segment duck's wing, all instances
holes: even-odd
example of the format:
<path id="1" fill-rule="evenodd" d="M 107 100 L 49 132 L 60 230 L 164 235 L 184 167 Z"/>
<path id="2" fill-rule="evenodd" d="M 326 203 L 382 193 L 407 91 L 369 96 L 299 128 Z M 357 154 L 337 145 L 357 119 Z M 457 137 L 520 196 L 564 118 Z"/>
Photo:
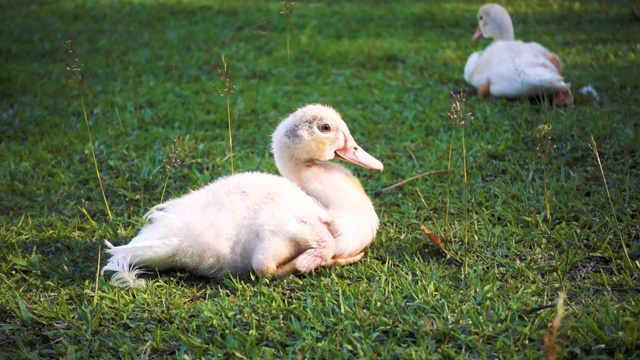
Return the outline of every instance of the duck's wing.
<path id="1" fill-rule="evenodd" d="M 478 61 L 483 52 L 482 51 L 478 51 L 471 54 L 468 59 L 465 65 L 464 70 L 464 78 L 466 82 L 476 87 L 479 87 L 474 84 L 474 74 L 478 65 Z"/>
<path id="2" fill-rule="evenodd" d="M 500 97 L 513 98 L 543 94 L 567 89 L 569 85 L 564 82 L 556 67 L 549 58 L 550 53 L 543 47 L 536 43 L 526 43 L 519 41 L 496 41 L 484 51 L 478 60 L 473 76 L 474 86 L 489 84 L 491 95 Z"/>
<path id="3" fill-rule="evenodd" d="M 519 78 L 522 87 L 527 96 L 552 93 L 556 91 L 566 90 L 570 86 L 564 81 L 560 72 L 561 66 L 558 59 L 544 47 L 539 44 L 534 42 L 523 43 L 522 49 L 514 59 Z M 557 63 L 551 61 L 555 58 Z"/>

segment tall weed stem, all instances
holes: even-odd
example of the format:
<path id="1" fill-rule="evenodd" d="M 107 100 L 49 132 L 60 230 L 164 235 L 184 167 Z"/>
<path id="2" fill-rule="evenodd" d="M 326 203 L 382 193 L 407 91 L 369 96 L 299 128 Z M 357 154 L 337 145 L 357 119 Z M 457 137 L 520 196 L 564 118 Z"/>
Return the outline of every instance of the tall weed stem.
<path id="1" fill-rule="evenodd" d="M 290 20 L 293 14 L 293 6 L 295 2 L 286 0 L 281 2 L 283 6 L 283 11 L 280 12 L 285 15 L 286 29 L 286 48 L 288 65 L 289 87 L 289 91 L 291 104 L 293 107 L 293 80 L 291 59 L 290 42 Z"/>
<path id="2" fill-rule="evenodd" d="M 463 154 L 463 170 L 464 192 L 465 219 L 464 234 L 464 246 L 465 250 L 464 259 L 464 274 L 468 274 L 468 247 L 469 233 L 468 229 L 469 223 L 469 208 L 468 210 L 469 200 L 468 182 L 467 171 L 467 157 L 465 136 L 464 125 L 464 120 L 461 123 L 462 146 Z"/>
<path id="3" fill-rule="evenodd" d="M 619 222 L 618 222 L 615 209 L 609 189 L 608 185 L 604 171 L 599 154 L 597 144 L 592 134 L 590 146 L 596 157 L 605 188 L 613 219 L 615 224 L 619 239 L 623 249 L 625 257 L 625 265 L 628 271 L 635 271 L 634 266 L 629 256 L 627 248 L 621 231 Z"/>
<path id="4" fill-rule="evenodd" d="M 451 198 L 451 190 L 452 168 L 452 162 L 453 146 L 454 136 L 455 132 L 453 130 L 451 133 L 450 139 L 448 159 L 448 165 L 447 169 L 448 173 L 447 186 L 447 194 L 445 212 L 445 219 L 444 223 L 445 227 L 449 228 L 449 213 Z"/>
<path id="5" fill-rule="evenodd" d="M 262 114 L 260 102 L 260 68 L 259 57 L 256 57 L 256 95 L 257 115 L 258 121 L 260 124 L 262 119 L 261 116 Z M 263 39 L 266 32 L 267 21 L 264 17 L 258 21 L 257 26 L 256 33 L 258 37 L 260 46 L 258 47 L 262 48 Z"/>
<path id="6" fill-rule="evenodd" d="M 173 169 L 181 164 L 182 160 L 180 156 L 182 146 L 186 143 L 185 139 L 181 136 L 179 138 L 175 139 L 173 145 L 172 143 L 171 150 L 169 156 L 169 160 L 165 160 L 165 168 L 167 169 L 167 173 L 163 187 L 160 202 L 163 202 L 164 197 L 165 193 L 168 183 L 168 181 L 172 173 Z"/>
<path id="7" fill-rule="evenodd" d="M 467 163 L 467 156 L 465 132 L 465 122 L 473 119 L 473 114 L 470 112 L 464 112 L 463 105 L 466 99 L 464 93 L 456 94 L 452 93 L 453 98 L 451 104 L 450 110 L 447 114 L 449 118 L 454 125 L 459 125 L 461 130 L 462 143 L 463 171 L 463 202 L 465 209 L 464 242 L 463 277 L 468 274 L 468 252 L 469 234 L 468 227 L 470 222 L 469 219 L 469 193 L 468 186 Z M 450 146 L 449 163 L 451 163 L 452 153 L 451 155 L 453 139 Z M 449 195 L 447 201 L 449 204 Z"/>
<path id="8" fill-rule="evenodd" d="M 545 216 L 547 221 L 551 221 L 551 191 L 549 181 L 548 159 L 549 159 L 551 152 L 554 148 L 553 141 L 552 126 L 548 124 L 539 125 L 535 135 L 536 143 L 536 151 L 543 161 L 543 182 L 544 190 Z"/>
<path id="9" fill-rule="evenodd" d="M 83 115 L 88 135 L 92 157 L 97 178 L 107 213 L 110 221 L 113 221 L 113 217 L 107 199 L 100 173 L 96 155 L 87 113 L 82 93 L 82 76 L 81 74 L 82 66 L 78 52 L 73 45 L 72 40 L 67 40 L 67 47 L 65 55 L 66 64 L 66 68 L 70 73 L 69 83 L 77 92 L 80 97 Z"/>
<path id="10" fill-rule="evenodd" d="M 222 86 L 220 87 L 214 85 L 218 91 L 220 95 L 225 97 L 226 101 L 226 106 L 228 129 L 229 151 L 231 170 L 232 175 L 235 172 L 234 167 L 234 159 L 233 148 L 232 131 L 230 109 L 230 94 L 234 93 L 235 89 L 235 85 L 230 85 L 230 77 L 231 73 L 224 55 L 221 56 L 223 67 L 218 69 L 220 78 L 222 81 Z"/>

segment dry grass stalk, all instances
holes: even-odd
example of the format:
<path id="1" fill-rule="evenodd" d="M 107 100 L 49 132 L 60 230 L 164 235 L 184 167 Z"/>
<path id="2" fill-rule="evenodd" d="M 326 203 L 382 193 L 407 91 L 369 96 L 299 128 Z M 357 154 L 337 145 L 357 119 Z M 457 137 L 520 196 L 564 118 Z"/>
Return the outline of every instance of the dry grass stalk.
<path id="1" fill-rule="evenodd" d="M 468 178 L 467 171 L 467 156 L 465 134 L 465 123 L 473 119 L 473 113 L 465 111 L 464 106 L 466 99 L 464 92 L 456 93 L 452 92 L 453 100 L 452 98 L 450 110 L 447 114 L 452 123 L 460 126 L 462 141 L 463 163 L 464 203 L 465 211 L 464 244 L 465 249 L 463 274 L 468 274 L 468 244 L 469 234 L 468 230 L 469 216 L 469 211 L 467 207 L 469 203 Z M 451 169 L 451 156 L 453 144 L 453 135 L 452 135 L 450 148 L 449 169 Z M 450 201 L 450 190 L 448 190 L 446 211 L 448 212 Z"/>
<path id="2" fill-rule="evenodd" d="M 281 2 L 283 6 L 283 10 L 280 13 L 285 15 L 286 29 L 286 48 L 288 64 L 289 84 L 289 89 L 292 106 L 293 104 L 293 90 L 292 77 L 293 79 L 292 70 L 291 60 L 290 41 L 290 21 L 293 14 L 293 5 L 295 5 L 295 2 L 286 0 Z"/>
<path id="3" fill-rule="evenodd" d="M 559 346 L 557 338 L 561 324 L 562 318 L 564 314 L 565 309 L 564 302 L 565 298 L 565 294 L 561 292 L 559 296 L 558 300 L 556 304 L 556 315 L 550 325 L 550 329 L 543 333 L 543 339 L 545 347 L 546 354 L 545 358 L 548 360 L 553 360 L 557 359 L 557 354 Z"/>
<path id="4" fill-rule="evenodd" d="M 382 193 L 396 188 L 404 185 L 414 180 L 427 176 L 445 173 L 449 172 L 451 170 L 436 170 L 438 171 L 433 171 L 427 172 L 414 176 L 402 181 L 384 188 L 377 193 Z"/>
<path id="5" fill-rule="evenodd" d="M 171 145 L 171 149 L 168 160 L 166 159 L 164 160 L 164 164 L 167 174 L 165 178 L 165 182 L 163 188 L 160 202 L 163 202 L 164 197 L 168 182 L 174 168 L 178 167 L 183 161 L 182 153 L 187 144 L 187 140 L 182 136 L 177 137 Z"/>
<path id="6" fill-rule="evenodd" d="M 553 141 L 552 126 L 549 124 L 543 124 L 539 126 L 535 137 L 536 141 L 536 151 L 539 156 L 542 157 L 545 163 L 544 176 L 543 174 L 544 187 L 545 209 L 545 216 L 549 222 L 551 219 L 551 205 L 550 190 L 547 177 L 546 161 L 547 161 L 554 146 Z"/>
<path id="7" fill-rule="evenodd" d="M 101 191 L 106 210 L 110 221 L 113 221 L 113 217 L 107 200 L 98 165 L 93 141 L 87 114 L 82 93 L 83 80 L 82 75 L 82 65 L 79 53 L 71 40 L 67 40 L 66 44 L 67 46 L 65 54 L 66 69 L 70 72 L 69 83 L 71 87 L 75 89 L 80 97 L 84 119 L 87 130 L 94 166 Z"/>
<path id="8" fill-rule="evenodd" d="M 222 86 L 220 87 L 214 85 L 221 96 L 224 96 L 226 100 L 227 120 L 228 124 L 229 153 L 232 174 L 235 172 L 234 165 L 233 149 L 232 132 L 230 110 L 230 94 L 235 93 L 235 85 L 231 85 L 230 81 L 231 71 L 226 60 L 224 55 L 222 55 L 221 58 L 223 66 L 220 68 L 218 68 L 219 76 L 222 81 Z"/>
<path id="9" fill-rule="evenodd" d="M 609 189 L 599 153 L 596 141 L 592 134 L 590 146 L 596 157 L 603 181 L 610 206 L 612 215 L 621 244 L 624 252 L 625 258 L 624 262 L 625 266 L 630 271 L 635 271 L 636 269 L 631 260 L 629 256 L 628 252 L 621 230 L 620 225 L 618 221 L 615 209 Z"/>

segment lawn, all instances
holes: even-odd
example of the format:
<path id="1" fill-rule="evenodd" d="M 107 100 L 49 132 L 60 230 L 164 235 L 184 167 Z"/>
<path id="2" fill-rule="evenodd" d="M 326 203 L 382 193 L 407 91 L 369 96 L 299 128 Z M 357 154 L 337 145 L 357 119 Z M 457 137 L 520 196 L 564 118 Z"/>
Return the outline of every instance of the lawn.
<path id="1" fill-rule="evenodd" d="M 0 354 L 7 358 L 143 358 L 320 358 L 611 358 L 640 358 L 640 41 L 640 21 L 633 16 L 634 1 L 535 0 L 504 3 L 513 18 L 517 38 L 537 41 L 559 54 L 576 98 L 574 107 L 561 108 L 466 95 L 455 97 L 450 92 L 467 87 L 461 74 L 468 55 L 489 43 L 471 43 L 479 1 L 299 1 L 287 9 L 280 1 L 168 0 L 0 0 L 0 271 Z M 141 289 L 119 289 L 98 271 L 105 264 L 104 239 L 123 245 L 136 235 L 150 206 L 193 190 L 232 172 L 228 125 L 233 136 L 233 171 L 277 172 L 270 151 L 270 135 L 281 119 L 302 105 L 316 102 L 331 105 L 341 113 L 359 144 L 386 165 L 382 173 L 351 167 L 372 198 L 381 221 L 379 233 L 361 261 L 348 267 L 321 268 L 307 274 L 276 280 L 228 276 L 215 280 L 193 276 L 181 270 L 143 275 L 148 285 Z M 578 90 L 590 84 L 600 96 L 582 95 Z M 229 87 L 220 76 L 225 59 Z M 386 190 L 390 186 L 424 173 L 431 173 Z M 442 249 L 431 240 L 440 238 Z"/>

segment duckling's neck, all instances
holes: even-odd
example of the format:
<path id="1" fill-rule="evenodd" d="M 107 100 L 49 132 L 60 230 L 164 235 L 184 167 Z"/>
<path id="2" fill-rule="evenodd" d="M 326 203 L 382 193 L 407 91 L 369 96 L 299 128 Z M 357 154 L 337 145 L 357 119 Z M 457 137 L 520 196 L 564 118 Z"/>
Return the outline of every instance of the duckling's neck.
<path id="1" fill-rule="evenodd" d="M 277 168 L 281 175 L 295 183 L 300 184 L 301 180 L 300 176 L 307 171 L 308 168 L 315 165 L 315 161 L 311 160 L 304 161 L 291 157 L 284 155 L 278 148 L 274 148 L 274 157 Z"/>
<path id="2" fill-rule="evenodd" d="M 309 161 L 295 164 L 289 161 L 285 166 L 278 165 L 281 174 L 298 185 L 305 192 L 328 210 L 333 219 L 333 230 L 336 241 L 336 257 L 354 256 L 363 250 L 375 237 L 379 221 L 373 205 L 357 178 L 345 167 L 337 163 Z"/>
<path id="3" fill-rule="evenodd" d="M 326 181 L 322 175 L 321 169 L 323 164 L 318 163 L 314 160 L 304 160 L 289 158 L 285 158 L 276 155 L 275 158 L 277 167 L 281 175 L 300 186 L 306 193 L 313 197 L 317 197 L 317 192 L 323 188 L 322 183 Z"/>
<path id="4" fill-rule="evenodd" d="M 515 40 L 515 36 L 513 26 L 510 17 L 506 17 L 504 18 L 500 18 L 496 19 L 495 24 L 497 31 L 493 36 L 494 41 L 500 41 L 498 40 L 507 41 L 511 41 Z"/>
<path id="5" fill-rule="evenodd" d="M 511 41 L 515 40 L 515 38 L 513 30 L 512 29 L 510 33 L 502 33 L 494 37 L 494 41 Z"/>
<path id="6" fill-rule="evenodd" d="M 306 193 L 317 200 L 326 208 L 333 207 L 340 207 L 344 200 L 346 194 L 350 194 L 352 198 L 355 194 L 362 195 L 366 201 L 369 201 L 358 179 L 346 168 L 336 163 L 311 160 L 304 160 L 275 156 L 276 165 L 283 176 L 300 186 Z"/>

